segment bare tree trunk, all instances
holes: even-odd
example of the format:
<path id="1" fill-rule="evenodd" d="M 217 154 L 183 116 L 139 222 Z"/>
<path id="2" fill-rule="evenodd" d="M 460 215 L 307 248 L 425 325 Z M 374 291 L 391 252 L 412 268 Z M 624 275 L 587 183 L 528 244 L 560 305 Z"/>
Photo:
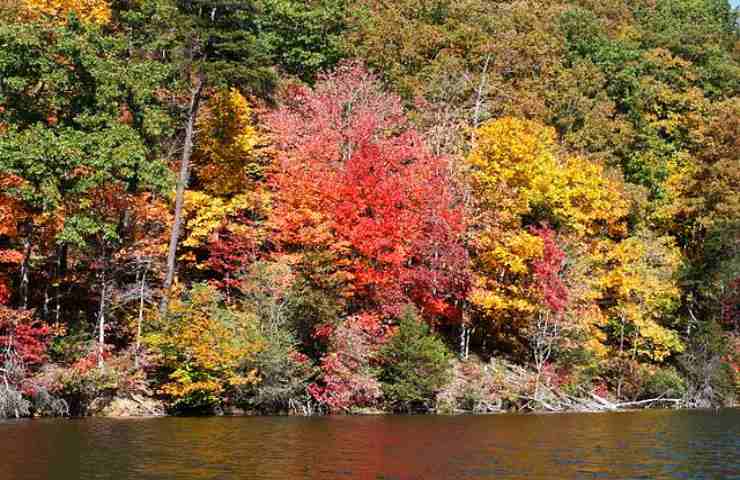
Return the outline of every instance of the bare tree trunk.
<path id="1" fill-rule="evenodd" d="M 20 292 L 23 310 L 28 308 L 29 284 L 29 279 L 30 259 L 32 247 L 30 232 L 23 238 L 23 259 L 21 264 L 20 281 Z"/>
<path id="2" fill-rule="evenodd" d="M 42 313 L 42 318 L 44 322 L 48 321 L 49 308 L 49 304 L 51 300 L 49 294 L 49 289 L 48 280 L 44 287 L 44 299 Z"/>
<path id="3" fill-rule="evenodd" d="M 463 312 L 463 316 L 461 324 L 460 345 L 460 359 L 467 362 L 469 355 L 469 348 L 470 342 L 471 330 L 468 313 L 464 307 Z"/>
<path id="4" fill-rule="evenodd" d="M 135 345 L 135 367 L 138 368 L 139 364 L 139 355 L 141 342 L 142 328 L 144 312 L 144 304 L 145 306 L 144 297 L 145 289 L 146 277 L 148 270 L 148 264 L 141 274 L 139 307 L 137 326 L 137 331 Z"/>
<path id="5" fill-rule="evenodd" d="M 58 247 L 57 260 L 56 296 L 55 315 L 55 324 L 58 325 L 61 319 L 61 308 L 62 286 L 63 281 L 66 275 L 67 267 L 67 245 L 61 245 Z"/>
<path id="6" fill-rule="evenodd" d="M 625 320 L 623 313 L 620 317 L 621 326 L 620 341 L 620 363 L 623 357 L 624 347 L 624 342 Z M 621 391 L 624 378 L 624 366 L 620 364 L 620 375 L 617 385 L 617 399 L 621 399 Z"/>
<path id="7" fill-rule="evenodd" d="M 460 357 L 462 360 L 466 360 L 465 354 L 466 334 L 467 327 L 465 323 L 461 323 L 460 342 Z"/>
<path id="8" fill-rule="evenodd" d="M 479 125 L 480 119 L 480 115 L 484 100 L 483 99 L 487 78 L 487 73 L 492 54 L 487 54 L 481 76 L 480 82 L 476 94 L 476 98 L 473 116 L 473 125 L 471 144 L 475 146 L 476 140 L 476 131 Z"/>
<path id="9" fill-rule="evenodd" d="M 105 329 L 105 308 L 107 284 L 106 273 L 103 269 L 102 276 L 102 282 L 100 301 L 98 331 L 98 367 L 102 368 L 104 364 L 103 353 L 104 355 Z"/>
<path id="10" fill-rule="evenodd" d="M 464 359 L 466 360 L 469 358 L 470 342 L 471 335 L 474 329 L 469 326 L 466 326 L 465 346 L 464 351 Z"/>
<path id="11" fill-rule="evenodd" d="M 184 193 L 189 181 L 190 163 L 193 147 L 194 131 L 204 84 L 202 79 L 198 78 L 197 83 L 192 91 L 188 115 L 183 152 L 182 155 L 176 193 L 174 217 L 170 238 L 167 260 L 167 269 L 160 308 L 160 314 L 165 315 L 168 309 L 170 296 L 176 268 L 176 254 L 182 223 L 182 212 L 184 200 Z"/>
<path id="12" fill-rule="evenodd" d="M 546 311 L 538 313 L 535 327 L 536 329 L 532 336 L 533 345 L 532 346 L 536 372 L 534 397 L 535 401 L 539 401 L 540 384 L 544 367 L 550 359 L 553 349 L 553 347 L 560 337 L 560 325 L 558 317 L 550 311 Z"/>

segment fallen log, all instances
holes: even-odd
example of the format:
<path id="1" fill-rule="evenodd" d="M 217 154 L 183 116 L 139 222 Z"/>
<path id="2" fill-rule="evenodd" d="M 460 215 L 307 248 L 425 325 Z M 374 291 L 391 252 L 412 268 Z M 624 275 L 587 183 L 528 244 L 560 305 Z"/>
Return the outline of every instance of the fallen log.
<path id="1" fill-rule="evenodd" d="M 592 392 L 589 392 L 590 397 L 597 401 L 599 404 L 603 405 L 606 409 L 611 410 L 617 410 L 618 408 L 615 404 L 597 395 Z"/>
<path id="2" fill-rule="evenodd" d="M 679 399 L 666 398 L 658 397 L 656 398 L 643 400 L 639 401 L 623 402 L 615 405 L 617 408 L 621 408 L 631 406 L 635 406 L 662 402 L 675 403 L 679 403 L 683 400 Z"/>

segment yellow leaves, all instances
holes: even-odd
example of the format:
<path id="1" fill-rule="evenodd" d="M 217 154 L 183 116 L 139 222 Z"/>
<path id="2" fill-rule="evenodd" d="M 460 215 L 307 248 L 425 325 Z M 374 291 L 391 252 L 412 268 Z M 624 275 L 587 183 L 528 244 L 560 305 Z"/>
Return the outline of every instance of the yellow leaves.
<path id="1" fill-rule="evenodd" d="M 164 329 L 164 334 L 149 339 L 150 345 L 158 347 L 165 355 L 165 363 L 174 366 L 169 381 L 161 390 L 172 397 L 185 399 L 194 396 L 214 398 L 226 388 L 256 383 L 258 379 L 255 370 L 244 370 L 243 365 L 262 349 L 263 345 L 254 316 L 246 312 L 239 312 L 221 305 L 217 290 L 200 284 L 189 291 L 189 298 L 185 301 L 179 299 L 173 302 L 171 308 L 172 317 Z"/>
<path id="2" fill-rule="evenodd" d="M 477 243 L 478 257 L 478 274 L 474 277 L 475 287 L 471 294 L 471 302 L 498 322 L 505 318 L 511 321 L 518 321 L 523 317 L 527 317 L 536 311 L 536 304 L 532 298 L 532 293 L 527 282 L 530 262 L 543 256 L 543 240 L 524 229 L 511 232 L 484 232 Z"/>
<path id="3" fill-rule="evenodd" d="M 602 274 L 597 281 L 601 290 L 613 292 L 613 294 L 625 299 L 640 298 L 643 304 L 656 304 L 678 300 L 679 290 L 675 282 L 675 275 L 681 261 L 680 251 L 669 237 L 654 238 L 641 231 L 641 233 L 617 243 L 605 240 L 598 244 L 593 258 L 601 265 Z"/>
<path id="4" fill-rule="evenodd" d="M 244 96 L 237 89 L 232 89 L 218 93 L 210 99 L 198 122 L 199 140 L 193 159 L 197 176 L 202 189 L 214 195 L 226 195 L 238 193 L 247 189 L 252 178 L 261 176 L 262 170 L 257 154 L 258 146 L 262 140 L 252 123 L 253 112 Z"/>
<path id="5" fill-rule="evenodd" d="M 82 22 L 102 25 L 108 23 L 111 18 L 111 12 L 109 3 L 105 0 L 22 0 L 22 13 L 31 19 L 36 20 L 45 16 L 50 17 L 55 21 L 60 22 L 64 22 L 70 13 L 74 13 Z"/>
<path id="6" fill-rule="evenodd" d="M 659 362 L 684 348 L 676 333 L 659 323 L 674 311 L 680 299 L 675 276 L 681 260 L 680 252 L 669 238 L 654 238 L 644 231 L 628 238 L 627 218 L 633 205 L 620 178 L 611 178 L 602 165 L 578 156 L 565 157 L 558 151 L 554 130 L 532 121 L 504 117 L 488 123 L 477 131 L 478 142 L 467 160 L 473 171 L 472 187 L 478 201 L 478 236 L 474 239 L 476 268 L 475 287 L 471 296 L 472 303 L 496 322 L 523 322 L 536 313 L 537 303 L 532 289 L 530 269 L 533 261 L 543 256 L 542 240 L 525 229 L 528 223 L 544 221 L 557 225 L 561 233 L 579 252 L 568 272 L 572 305 L 568 314 L 573 324 L 585 337 L 586 349 L 600 357 L 607 354 L 615 322 L 625 322 L 635 334 L 627 340 L 638 355 Z"/>
<path id="7" fill-rule="evenodd" d="M 501 210 L 502 215 L 524 215 L 529 209 L 531 204 L 546 187 L 544 180 L 546 172 L 555 168 L 555 131 L 551 128 L 543 126 L 535 122 L 508 117 L 486 123 L 477 132 L 478 143 L 467 159 L 474 168 L 474 187 L 481 201 L 485 204 Z"/>
<path id="8" fill-rule="evenodd" d="M 628 340 L 635 353 L 657 362 L 662 361 L 673 353 L 682 351 L 684 347 L 677 334 L 659 323 L 675 309 L 680 299 L 680 291 L 676 282 L 676 274 L 681 262 L 680 252 L 671 238 L 654 238 L 643 231 L 618 243 L 605 240 L 597 244 L 592 259 L 597 267 L 594 273 L 593 286 L 600 294 L 599 303 L 612 306 L 606 308 L 606 314 L 621 328 L 626 325 L 635 332 Z"/>
<path id="9" fill-rule="evenodd" d="M 602 166 L 580 157 L 571 157 L 565 161 L 563 166 L 549 182 L 550 187 L 546 195 L 555 215 L 561 219 L 581 237 L 602 234 L 613 236 L 623 236 L 627 233 L 625 219 L 629 212 L 629 203 L 621 184 L 608 178 Z"/>
<path id="10" fill-rule="evenodd" d="M 486 258 L 490 264 L 500 268 L 504 268 L 515 274 L 526 274 L 529 270 L 529 263 L 533 260 L 542 256 L 543 250 L 543 243 L 541 238 L 526 231 L 522 230 L 506 236 L 501 244 L 495 246 L 492 251 L 487 253 Z"/>
<path id="11" fill-rule="evenodd" d="M 639 336 L 634 347 L 637 353 L 656 362 L 661 362 L 674 353 L 679 353 L 684 351 L 685 347 L 676 332 L 668 329 L 660 325 L 655 321 L 651 320 L 646 320 L 635 324 L 639 330 Z"/>
<path id="12" fill-rule="evenodd" d="M 694 122 L 691 133 L 692 151 L 675 155 L 664 187 L 667 195 L 656 217 L 663 224 L 665 231 L 684 236 L 693 243 L 700 243 L 704 235 L 715 227 L 728 221 L 732 222 L 740 216 L 740 168 L 738 168 L 738 152 L 740 148 L 740 99 L 735 98 L 714 104 L 709 111 L 708 119 Z"/>
<path id="13" fill-rule="evenodd" d="M 473 171 L 472 185 L 478 206 L 477 224 L 479 231 L 474 241 L 477 276 L 476 289 L 472 297 L 472 303 L 497 321 L 522 322 L 537 311 L 537 296 L 533 289 L 530 269 L 533 262 L 543 256 L 543 240 L 526 229 L 528 223 L 543 221 L 558 225 L 560 229 L 575 238 L 577 242 L 588 245 L 596 238 L 605 235 L 619 237 L 627 235 L 626 219 L 630 206 L 621 181 L 609 177 L 603 166 L 581 157 L 563 157 L 556 142 L 555 130 L 533 121 L 511 118 L 502 118 L 487 123 L 477 131 L 477 143 L 467 160 Z M 599 343 L 598 337 L 591 331 L 591 336 Z"/>
<path id="14" fill-rule="evenodd" d="M 213 197 L 205 193 L 198 191 L 185 191 L 184 209 L 188 218 L 186 225 L 188 233 L 187 238 L 183 241 L 182 245 L 188 247 L 196 247 L 201 246 L 207 241 L 209 236 L 221 226 L 229 214 L 234 213 L 239 208 L 241 199 L 237 197 L 228 201 L 218 197 Z"/>
<path id="15" fill-rule="evenodd" d="M 478 130 L 478 143 L 467 160 L 474 169 L 473 180 L 475 193 L 484 208 L 495 208 L 499 219 L 503 224 L 515 228 L 520 226 L 522 216 L 529 214 L 535 206 L 545 207 L 561 222 L 581 236 L 590 236 L 607 233 L 613 235 L 626 234 L 626 226 L 624 220 L 629 211 L 629 205 L 623 190 L 622 183 L 608 177 L 602 166 L 580 157 L 559 158 L 555 138 L 555 131 L 536 122 L 511 118 L 504 118 L 487 123 Z"/>
<path id="16" fill-rule="evenodd" d="M 213 240 L 212 236 L 222 227 L 228 226 L 230 232 L 236 234 L 255 234 L 249 227 L 242 224 L 229 222 L 229 217 L 240 211 L 250 210 L 262 212 L 267 209 L 269 200 L 263 192 L 245 192 L 230 198 L 215 197 L 200 191 L 185 191 L 185 198 L 184 209 L 187 218 L 186 225 L 187 234 L 182 243 L 183 247 L 198 248 Z"/>
<path id="17" fill-rule="evenodd" d="M 206 394 L 214 397 L 222 392 L 223 388 L 220 382 L 213 380 L 194 380 L 186 369 L 178 369 L 168 377 L 172 382 L 164 385 L 161 389 L 162 393 L 174 398 L 185 398 L 196 394 L 201 395 Z"/>
<path id="18" fill-rule="evenodd" d="M 603 359 L 608 355 L 609 351 L 607 344 L 608 337 L 604 330 L 608 324 L 608 319 L 596 304 L 591 303 L 584 306 L 575 308 L 568 312 L 569 322 L 575 332 L 581 332 L 581 335 L 569 340 L 568 348 L 582 348 L 593 355 L 596 359 Z"/>

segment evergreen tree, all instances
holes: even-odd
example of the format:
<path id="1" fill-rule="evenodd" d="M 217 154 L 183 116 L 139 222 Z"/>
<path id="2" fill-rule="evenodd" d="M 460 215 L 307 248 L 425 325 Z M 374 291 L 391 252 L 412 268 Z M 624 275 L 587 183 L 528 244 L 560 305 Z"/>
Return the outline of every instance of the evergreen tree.
<path id="1" fill-rule="evenodd" d="M 428 410 L 432 407 L 436 393 L 448 382 L 450 374 L 450 354 L 442 341 L 430 332 L 429 326 L 420 320 L 413 308 L 407 307 L 402 316 L 396 333 L 381 351 L 383 366 L 380 378 L 386 400 L 394 410 L 409 412 Z"/>

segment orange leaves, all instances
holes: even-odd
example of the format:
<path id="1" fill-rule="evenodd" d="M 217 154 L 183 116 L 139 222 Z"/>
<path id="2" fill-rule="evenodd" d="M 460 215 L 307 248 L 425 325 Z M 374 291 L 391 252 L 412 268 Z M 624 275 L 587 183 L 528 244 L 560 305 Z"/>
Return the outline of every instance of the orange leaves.
<path id="1" fill-rule="evenodd" d="M 0 249 L 0 264 L 16 264 L 16 265 L 21 263 L 23 259 L 23 255 L 19 252 L 15 250 L 5 249 Z"/>
<path id="2" fill-rule="evenodd" d="M 64 22 L 69 14 L 73 13 L 81 20 L 86 23 L 105 24 L 109 22 L 111 18 L 111 12 L 108 0 L 22 0 L 22 13 L 26 16 L 32 19 L 36 19 L 47 17 L 57 22 Z"/>
<path id="3" fill-rule="evenodd" d="M 23 213 L 23 207 L 20 202 L 4 193 L 7 190 L 21 186 L 23 183 L 22 179 L 13 175 L 0 175 L 0 236 L 4 236 L 14 238 L 17 234 L 17 223 Z M 8 264 L 13 262 L 4 262 Z"/>

